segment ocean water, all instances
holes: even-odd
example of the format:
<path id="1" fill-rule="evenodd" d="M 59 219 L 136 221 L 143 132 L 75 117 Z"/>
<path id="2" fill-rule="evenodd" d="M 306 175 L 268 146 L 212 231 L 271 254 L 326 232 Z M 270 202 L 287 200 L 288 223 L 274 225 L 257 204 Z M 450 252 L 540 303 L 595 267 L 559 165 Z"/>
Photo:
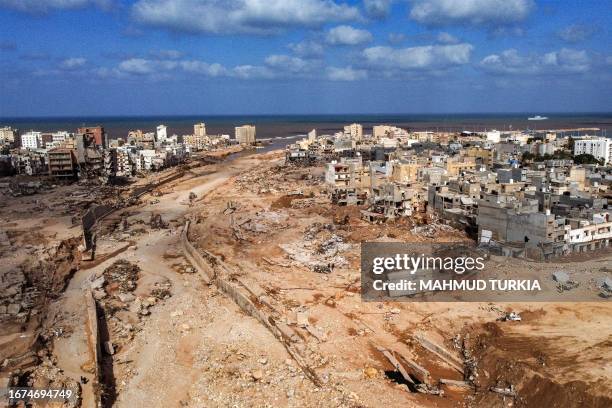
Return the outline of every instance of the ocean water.
<path id="1" fill-rule="evenodd" d="M 257 128 L 257 138 L 282 138 L 305 134 L 315 127 L 319 134 L 330 134 L 342 129 L 345 124 L 356 122 L 363 124 L 365 132 L 370 132 L 373 125 L 380 124 L 387 124 L 414 130 L 453 131 L 480 131 L 489 129 L 508 130 L 534 129 L 538 130 L 580 128 L 601 128 L 600 132 L 573 132 L 576 135 L 587 133 L 591 134 L 606 135 L 612 130 L 612 113 L 583 113 L 577 114 L 537 112 L 533 113 L 489 114 L 366 114 L 318 115 L 259 115 L 211 116 L 207 115 L 195 116 L 154 116 L 74 117 L 0 118 L 0 126 L 11 126 L 23 132 L 30 130 L 46 131 L 56 131 L 60 130 L 75 131 L 77 127 L 88 125 L 103 125 L 110 138 L 126 137 L 129 130 L 155 131 L 156 125 L 165 124 L 168 128 L 168 134 L 189 134 L 193 132 L 193 124 L 204 121 L 209 134 L 221 133 L 234 135 L 234 127 L 243 124 L 255 124 Z M 528 122 L 527 118 L 535 115 L 548 116 L 549 120 Z"/>

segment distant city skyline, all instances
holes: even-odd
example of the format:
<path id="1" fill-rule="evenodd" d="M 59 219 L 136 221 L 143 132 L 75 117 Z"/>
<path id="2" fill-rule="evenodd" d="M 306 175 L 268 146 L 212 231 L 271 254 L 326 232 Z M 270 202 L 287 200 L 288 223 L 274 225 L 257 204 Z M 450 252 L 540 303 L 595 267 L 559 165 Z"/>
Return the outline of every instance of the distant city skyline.
<path id="1" fill-rule="evenodd" d="M 226 1 L 204 0 L 0 0 L 0 23 L 3 27 L 0 42 L 0 117 L 75 116 L 298 114 L 395 114 L 609 112 L 612 100 L 612 54 L 609 29 L 611 5 L 607 2 L 540 1 L 524 0 L 371 0 L 355 1 L 317 0 L 248 0 Z"/>

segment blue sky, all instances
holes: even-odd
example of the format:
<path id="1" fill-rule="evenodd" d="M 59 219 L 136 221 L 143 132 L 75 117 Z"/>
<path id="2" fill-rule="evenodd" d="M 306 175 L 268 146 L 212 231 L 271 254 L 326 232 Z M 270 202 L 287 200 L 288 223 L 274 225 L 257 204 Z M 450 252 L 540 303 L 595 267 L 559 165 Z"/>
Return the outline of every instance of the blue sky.
<path id="1" fill-rule="evenodd" d="M 27 116 L 208 114 L 524 112 L 568 112 L 609 111 L 612 100 L 612 53 L 609 27 L 612 5 L 608 0 L 595 1 L 475 0 L 234 0 L 0 0 L 0 117 Z"/>

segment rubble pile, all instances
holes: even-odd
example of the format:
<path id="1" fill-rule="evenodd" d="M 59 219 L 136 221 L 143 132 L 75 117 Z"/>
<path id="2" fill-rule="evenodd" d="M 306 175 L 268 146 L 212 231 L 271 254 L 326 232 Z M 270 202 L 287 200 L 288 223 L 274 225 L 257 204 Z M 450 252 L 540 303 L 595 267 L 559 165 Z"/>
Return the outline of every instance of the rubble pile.
<path id="1" fill-rule="evenodd" d="M 55 400 L 53 403 L 49 403 L 50 406 L 60 406 L 64 408 L 76 408 L 81 406 L 81 386 L 79 382 L 66 375 L 60 368 L 56 366 L 56 361 L 55 357 L 51 357 L 44 355 L 42 359 L 41 363 L 24 378 L 19 379 L 20 384 L 15 384 L 15 386 L 22 386 L 31 387 L 37 389 L 61 389 L 73 391 L 70 397 L 59 401 Z M 39 406 L 36 404 L 33 406 Z"/>
<path id="2" fill-rule="evenodd" d="M 16 269 L 4 274 L 0 278 L 0 322 L 12 321 L 16 323 L 23 323 L 27 320 L 29 315 L 36 303 L 39 292 L 35 287 L 25 285 L 27 281 L 22 269 Z"/>
<path id="3" fill-rule="evenodd" d="M 58 243 L 54 247 L 43 249 L 32 247 L 35 252 L 35 257 L 29 259 L 18 267 L 10 270 L 0 276 L 0 322 L 10 321 L 14 323 L 26 323 L 31 316 L 38 315 L 40 311 L 38 307 L 44 302 L 45 297 L 54 298 L 63 290 L 68 280 L 76 268 L 79 259 L 76 253 L 77 239 L 69 239 Z"/>
<path id="4" fill-rule="evenodd" d="M 91 284 L 93 295 L 102 309 L 108 326 L 111 340 L 104 344 L 104 349 L 107 354 L 112 355 L 123 345 L 132 340 L 135 332 L 139 330 L 140 318 L 150 315 L 150 308 L 158 303 L 158 301 L 168 299 L 171 295 L 171 283 L 167 280 L 155 283 L 148 296 L 141 297 L 134 294 L 141 271 L 139 266 L 122 259 L 117 261 L 103 271 L 101 275 L 95 278 Z"/>
<path id="5" fill-rule="evenodd" d="M 35 181 L 20 182 L 20 181 L 15 180 L 10 182 L 8 187 L 8 191 L 13 197 L 28 196 L 37 194 L 43 191 L 50 190 L 55 187 L 48 183 L 49 182 L 39 180 Z"/>
<path id="6" fill-rule="evenodd" d="M 254 169 L 250 172 L 237 178 L 236 183 L 240 191 L 249 191 L 253 193 L 261 194 L 285 192 L 293 190 L 298 182 L 302 185 L 314 186 L 320 184 L 319 179 L 315 178 L 307 170 L 284 165 L 278 165 L 271 167 L 263 166 Z"/>
<path id="7" fill-rule="evenodd" d="M 433 238 L 440 232 L 451 232 L 457 230 L 448 225 L 436 222 L 433 223 L 427 224 L 419 226 L 415 226 L 415 227 L 411 229 L 411 233 L 415 235 L 422 236 L 429 238 Z"/>
<path id="8" fill-rule="evenodd" d="M 152 213 L 150 217 L 150 219 L 149 223 L 152 229 L 164 229 L 168 227 L 168 223 L 164 221 L 160 213 Z"/>
<path id="9" fill-rule="evenodd" d="M 310 269 L 315 272 L 322 273 L 330 273 L 336 267 L 347 265 L 347 260 L 340 254 L 351 249 L 351 244 L 345 243 L 342 237 L 332 232 L 336 228 L 331 224 L 322 224 L 316 223 L 306 229 L 303 240 L 285 244 L 279 244 L 279 247 L 284 250 L 289 259 Z M 319 233 L 323 233 L 324 237 L 319 237 Z"/>
<path id="10" fill-rule="evenodd" d="M 286 213 L 278 211 L 260 211 L 255 214 L 255 217 L 247 219 L 246 221 L 239 223 L 239 226 L 242 230 L 254 233 L 266 233 L 289 227 L 286 223 L 288 216 Z"/>

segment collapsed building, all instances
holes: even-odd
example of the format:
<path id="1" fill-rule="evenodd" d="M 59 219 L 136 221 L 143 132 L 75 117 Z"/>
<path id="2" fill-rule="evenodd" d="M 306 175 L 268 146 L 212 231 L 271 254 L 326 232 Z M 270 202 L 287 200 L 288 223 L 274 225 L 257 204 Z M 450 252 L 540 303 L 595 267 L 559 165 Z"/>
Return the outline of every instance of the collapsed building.
<path id="1" fill-rule="evenodd" d="M 567 142 L 552 132 L 542 135 L 513 131 L 458 135 L 403 131 L 391 126 L 374 126 L 374 135 L 363 134 L 354 126 L 345 132 L 317 137 L 313 130 L 306 138 L 286 147 L 286 162 L 304 165 L 324 163 L 325 181 L 332 202 L 338 205 L 361 205 L 361 218 L 376 223 L 428 214 L 437 220 L 466 231 L 482 244 L 503 254 L 534 259 L 545 259 L 570 253 L 607 247 L 611 237 L 610 211 L 608 204 L 612 173 L 611 168 L 592 165 L 575 165 L 572 160 L 550 159 L 526 164 L 521 162 L 521 155 L 527 152 L 542 154 L 563 149 Z"/>

